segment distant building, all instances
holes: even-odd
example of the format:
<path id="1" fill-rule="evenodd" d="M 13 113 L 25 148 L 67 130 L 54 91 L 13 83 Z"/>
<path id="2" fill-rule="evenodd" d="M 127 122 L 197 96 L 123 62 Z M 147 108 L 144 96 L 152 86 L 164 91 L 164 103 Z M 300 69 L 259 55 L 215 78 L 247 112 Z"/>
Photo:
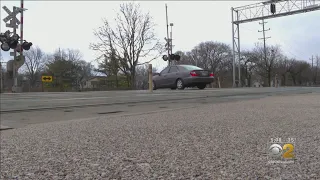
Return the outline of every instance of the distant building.
<path id="1" fill-rule="evenodd" d="M 83 84 L 83 88 L 86 89 L 99 88 L 99 87 L 101 83 L 101 81 L 106 81 L 107 79 L 107 77 L 105 76 L 93 76 L 95 77 L 91 77 L 85 80 Z"/>

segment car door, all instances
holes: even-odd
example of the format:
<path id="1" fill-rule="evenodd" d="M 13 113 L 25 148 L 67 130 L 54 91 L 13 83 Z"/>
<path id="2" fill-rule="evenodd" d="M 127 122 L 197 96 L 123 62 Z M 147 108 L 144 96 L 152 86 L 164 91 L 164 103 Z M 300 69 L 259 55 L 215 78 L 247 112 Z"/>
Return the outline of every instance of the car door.
<path id="1" fill-rule="evenodd" d="M 168 71 L 170 67 L 167 67 L 160 72 L 157 82 L 156 83 L 156 84 L 159 88 L 164 87 L 165 87 L 167 83 L 166 80 L 167 82 L 167 77 Z"/>
<path id="2" fill-rule="evenodd" d="M 179 71 L 177 66 L 171 66 L 168 72 L 167 78 L 168 76 L 168 82 L 167 80 L 168 84 L 165 86 L 172 86 L 176 83 L 175 82 L 179 75 Z"/>

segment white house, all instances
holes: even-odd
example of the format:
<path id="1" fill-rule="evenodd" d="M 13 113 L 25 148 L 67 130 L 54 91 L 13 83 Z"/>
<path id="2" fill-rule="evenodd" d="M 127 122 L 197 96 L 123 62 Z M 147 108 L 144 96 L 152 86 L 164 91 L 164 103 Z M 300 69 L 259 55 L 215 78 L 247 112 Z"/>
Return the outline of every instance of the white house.
<path id="1" fill-rule="evenodd" d="M 83 86 L 84 89 L 98 88 L 99 86 L 100 81 L 105 80 L 106 80 L 107 77 L 105 76 L 93 76 L 95 77 L 88 78 L 88 79 L 84 81 Z"/>

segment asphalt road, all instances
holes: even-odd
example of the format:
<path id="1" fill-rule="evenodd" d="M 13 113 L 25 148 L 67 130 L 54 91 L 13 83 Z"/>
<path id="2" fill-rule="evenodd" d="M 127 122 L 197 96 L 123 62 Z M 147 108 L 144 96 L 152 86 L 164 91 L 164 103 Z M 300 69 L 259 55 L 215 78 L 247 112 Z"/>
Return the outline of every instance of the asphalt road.
<path id="1" fill-rule="evenodd" d="M 272 95 L 286 95 L 316 92 L 320 92 L 320 88 L 310 88 L 292 87 L 290 88 L 255 88 L 221 89 L 193 90 L 174 91 L 170 90 L 158 90 L 151 93 L 147 91 L 120 91 L 98 92 L 54 93 L 36 93 L 4 94 L 1 95 L 1 106 L 0 110 L 1 120 L 1 130 L 13 128 L 19 128 L 27 126 L 31 124 L 45 123 L 57 121 L 64 121 L 72 119 L 86 118 L 95 117 L 118 114 L 143 113 L 178 108 L 187 108 L 191 106 L 195 107 L 202 104 L 210 104 L 248 99 L 261 98 Z"/>
<path id="2" fill-rule="evenodd" d="M 144 179 L 281 179 L 285 180 L 302 179 L 320 179 L 320 120 L 320 98 L 319 89 L 313 88 L 296 88 L 280 89 L 264 88 L 262 89 L 240 89 L 193 91 L 158 91 L 153 95 L 143 92 L 102 92 L 73 94 L 63 93 L 33 94 L 13 96 L 5 95 L 6 102 L 1 102 L 1 106 L 10 104 L 18 108 L 28 108 L 29 103 L 44 105 L 48 105 L 48 99 L 67 99 L 97 97 L 107 96 L 111 98 L 97 101 L 105 103 L 118 102 L 119 96 L 131 96 L 122 98 L 122 102 L 141 101 L 134 103 L 111 105 L 46 110 L 20 111 L 7 111 L 1 114 L 1 119 L 11 116 L 12 120 L 22 116 L 28 123 L 17 129 L 1 131 L 1 158 L 0 179 Z M 284 142 L 288 138 L 295 138 L 295 158 L 291 161 L 284 161 L 280 164 L 270 163 L 273 159 L 267 153 L 268 142 L 273 138 L 281 138 Z M 87 101 L 57 100 L 56 105 L 74 105 L 80 102 L 93 103 L 97 100 L 93 98 Z M 164 100 L 154 103 L 142 102 L 155 99 Z M 184 98 L 179 100 L 174 100 L 172 96 Z M 18 106 L 18 102 L 24 105 Z"/>
<path id="3" fill-rule="evenodd" d="M 189 90 L 185 90 L 181 91 L 177 90 L 174 91 L 170 90 L 157 90 L 152 93 L 145 91 L 117 91 L 87 92 L 65 93 L 39 93 L 5 94 L 1 94 L 1 113 L 25 110 L 33 110 L 47 109 L 61 107 L 63 108 L 68 107 L 75 107 L 109 105 L 121 104 L 162 101 L 168 101 L 173 100 L 173 101 L 189 99 L 196 99 L 210 97 L 219 97 L 243 95 L 266 94 L 288 94 L 292 93 L 315 92 L 320 91 L 319 88 L 312 88 L 293 87 L 289 88 L 248 88 L 226 89 Z"/>

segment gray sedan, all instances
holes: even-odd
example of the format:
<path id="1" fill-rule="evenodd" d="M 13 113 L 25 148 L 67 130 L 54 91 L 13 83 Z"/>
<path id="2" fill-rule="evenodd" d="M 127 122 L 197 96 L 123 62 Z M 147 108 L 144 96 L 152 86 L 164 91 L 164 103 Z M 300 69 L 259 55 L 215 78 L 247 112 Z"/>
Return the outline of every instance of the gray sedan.
<path id="1" fill-rule="evenodd" d="M 186 87 L 198 87 L 199 89 L 203 89 L 207 86 L 205 85 L 212 83 L 214 80 L 214 74 L 208 71 L 196 66 L 190 65 L 173 65 L 167 67 L 159 73 L 155 73 L 153 77 L 153 88 L 154 90 L 162 88 L 180 89 L 184 89 Z"/>

